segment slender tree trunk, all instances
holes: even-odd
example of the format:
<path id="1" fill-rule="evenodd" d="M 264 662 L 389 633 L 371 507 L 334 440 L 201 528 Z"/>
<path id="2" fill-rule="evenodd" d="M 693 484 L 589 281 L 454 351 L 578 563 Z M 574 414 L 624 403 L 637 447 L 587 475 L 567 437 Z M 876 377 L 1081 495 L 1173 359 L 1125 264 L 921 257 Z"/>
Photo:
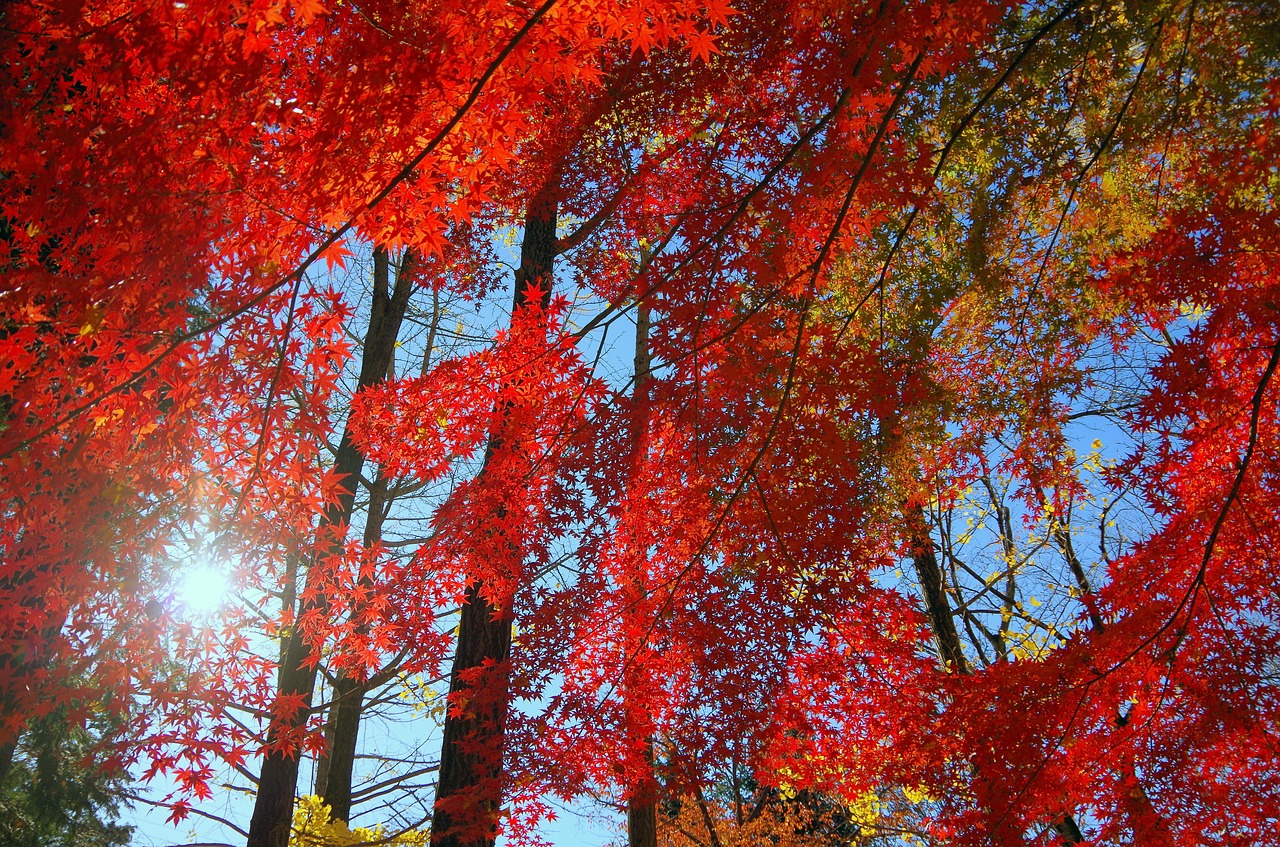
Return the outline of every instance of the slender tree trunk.
<path id="1" fill-rule="evenodd" d="M 331 819 L 349 821 L 352 803 L 352 782 L 359 731 L 365 696 L 369 689 L 369 683 L 340 672 L 333 684 L 334 694 L 326 724 L 326 748 L 317 765 L 317 793 L 330 808 Z M 371 489 L 363 541 L 366 550 L 381 541 L 388 497 L 386 477 L 380 472 Z M 368 589 L 374 587 L 372 578 L 361 578 L 361 586 Z"/>
<path id="2" fill-rule="evenodd" d="M 323 802 L 329 806 L 332 820 L 349 821 L 352 803 L 352 786 L 356 749 L 366 690 L 365 685 L 358 680 L 344 675 L 334 680 L 333 699 L 326 725 L 326 751 L 317 767 L 317 793 Z"/>
<path id="3" fill-rule="evenodd" d="M 908 507 L 905 516 L 909 527 L 913 564 L 925 599 L 926 610 L 941 658 L 947 671 L 966 675 L 970 670 L 964 655 L 943 580 L 943 574 L 938 562 L 923 511 L 923 507 L 917 504 Z"/>
<path id="4" fill-rule="evenodd" d="M 317 671 L 310 661 L 312 648 L 300 626 L 294 626 L 286 639 L 278 697 L 292 699 L 300 705 L 293 712 L 276 714 L 268 731 L 267 745 L 246 847 L 287 847 L 297 786 L 301 752 L 297 747 L 309 718 Z M 412 288 L 409 273 L 398 274 L 393 292 L 390 288 L 389 259 L 385 249 L 374 252 L 374 289 L 370 320 L 364 343 L 359 389 L 375 385 L 385 378 Z M 338 498 L 326 509 L 318 525 L 307 580 L 317 579 L 327 560 L 340 554 L 354 507 L 355 493 L 365 458 L 354 444 L 353 433 L 347 425 L 334 461 L 334 471 L 342 486 Z M 328 600 L 319 592 L 302 607 L 300 615 L 328 611 Z"/>
<path id="5" fill-rule="evenodd" d="M 461 610 L 449 696 L 450 708 L 445 719 L 437 792 L 431 828 L 431 847 L 493 847 L 502 798 L 504 731 L 509 702 L 511 629 L 514 597 L 492 598 L 484 579 L 476 578 L 467 586 Z M 558 171 L 531 200 L 526 213 L 520 267 L 515 276 L 513 314 L 531 305 L 535 296 L 543 308 L 549 305 L 551 276 L 557 248 L 556 233 L 558 211 L 559 179 Z M 498 433 L 490 436 L 485 459 L 485 467 L 503 443 Z M 512 549 L 519 556 L 519 539 L 511 538 Z M 494 525 L 501 524 L 505 514 L 496 515 Z"/>
<path id="6" fill-rule="evenodd" d="M 1079 844 L 1084 843 L 1085 839 L 1073 816 L 1069 814 L 1064 814 L 1062 820 L 1053 824 L 1052 829 L 1068 844 Z"/>
<path id="7" fill-rule="evenodd" d="M 630 478 L 634 480 L 642 470 L 645 454 L 645 436 L 648 414 L 651 361 L 648 342 L 650 315 L 648 306 L 641 301 L 637 306 L 636 342 L 635 346 L 633 404 L 630 436 L 632 455 Z M 653 773 L 653 737 L 646 737 L 639 740 L 645 747 L 645 757 L 648 764 L 647 772 L 639 785 L 635 785 L 627 801 L 628 847 L 657 847 L 657 785 Z M 643 573 L 637 573 L 634 590 L 639 600 L 646 591 Z M 646 555 L 642 545 L 636 544 L 629 554 L 641 562 Z"/>

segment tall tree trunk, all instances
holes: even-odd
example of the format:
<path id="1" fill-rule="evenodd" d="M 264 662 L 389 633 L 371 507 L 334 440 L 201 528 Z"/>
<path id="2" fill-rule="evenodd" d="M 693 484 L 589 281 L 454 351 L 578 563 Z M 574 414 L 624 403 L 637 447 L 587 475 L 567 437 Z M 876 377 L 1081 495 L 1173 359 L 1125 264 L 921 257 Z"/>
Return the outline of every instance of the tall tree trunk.
<path id="1" fill-rule="evenodd" d="M 331 819 L 349 821 L 352 803 L 352 784 L 358 737 L 365 696 L 369 689 L 369 681 L 355 678 L 345 673 L 338 673 L 333 686 L 333 701 L 326 721 L 326 748 L 317 765 L 317 793 L 330 808 Z M 386 516 L 388 480 L 380 471 L 370 493 L 363 540 L 366 549 L 381 541 L 383 524 Z M 360 581 L 362 588 L 373 588 L 373 579 L 364 576 Z"/>
<path id="2" fill-rule="evenodd" d="M 648 342 L 650 315 L 648 306 L 641 301 L 637 306 L 637 317 L 634 369 L 633 405 L 630 437 L 632 454 L 630 478 L 634 480 L 642 470 L 645 454 L 645 436 L 648 414 L 651 361 Z M 657 785 L 653 773 L 653 738 L 649 736 L 638 740 L 644 745 L 648 770 L 641 782 L 633 788 L 628 800 L 627 818 L 628 830 L 628 847 L 657 847 Z M 644 573 L 637 573 L 634 589 L 638 600 L 645 594 Z M 635 544 L 636 549 L 629 551 L 640 562 L 646 554 L 643 545 Z"/>
<path id="3" fill-rule="evenodd" d="M 333 683 L 333 696 L 326 722 L 326 749 L 317 765 L 316 793 L 329 808 L 331 820 L 349 821 L 352 803 L 352 787 L 356 749 L 365 696 L 367 688 L 360 680 L 341 674 Z"/>
<path id="4" fill-rule="evenodd" d="M 301 751 L 296 747 L 310 715 L 317 670 L 309 660 L 313 649 L 299 626 L 294 626 L 286 639 L 278 697 L 295 699 L 301 706 L 290 713 L 276 714 L 268 731 L 267 745 L 246 847 L 287 847 L 297 786 Z M 410 274 L 400 273 L 391 292 L 388 255 L 383 248 L 374 252 L 374 288 L 370 319 L 364 343 L 359 389 L 382 383 L 388 370 L 411 291 Z M 307 582 L 319 581 L 319 572 L 330 558 L 341 555 L 365 458 L 354 444 L 353 433 L 348 423 L 334 461 L 334 471 L 341 484 L 339 496 L 325 511 L 317 527 Z M 301 608 L 299 617 L 313 612 L 328 613 L 328 599 L 319 591 Z"/>
<path id="5" fill-rule="evenodd" d="M 511 633 L 514 597 L 492 598 L 482 577 L 469 582 L 462 605 L 449 693 L 450 708 L 444 723 L 441 758 L 431 830 L 431 847 L 493 847 L 502 798 L 504 731 L 509 702 Z M 552 270 L 557 249 L 556 233 L 560 174 L 558 168 L 543 188 L 532 197 L 526 212 L 520 267 L 514 278 L 513 314 L 533 304 L 535 295 L 543 309 L 549 305 Z M 486 447 L 485 468 L 502 444 L 501 435 L 493 433 Z M 510 539 L 515 553 L 519 556 L 519 539 Z M 495 515 L 495 525 L 501 524 L 505 514 Z"/>

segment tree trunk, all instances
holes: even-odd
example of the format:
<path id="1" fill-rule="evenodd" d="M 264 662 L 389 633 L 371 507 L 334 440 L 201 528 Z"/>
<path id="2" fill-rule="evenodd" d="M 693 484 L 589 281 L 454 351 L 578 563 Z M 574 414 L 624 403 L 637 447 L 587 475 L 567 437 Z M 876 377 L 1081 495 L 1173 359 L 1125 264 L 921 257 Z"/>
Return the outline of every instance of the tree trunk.
<path id="1" fill-rule="evenodd" d="M 635 787 L 628 800 L 627 816 L 628 836 L 628 847 L 657 847 L 657 804 L 658 796 L 656 779 L 652 777 L 653 757 L 652 740 L 646 740 L 648 744 L 646 759 L 650 767 L 649 777 L 640 785 Z"/>
<path id="2" fill-rule="evenodd" d="M 326 748 L 317 765 L 316 792 L 330 808 L 331 819 L 349 822 L 352 803 L 352 782 L 359 731 L 365 696 L 371 683 L 339 673 L 334 683 L 334 695 L 326 725 Z M 363 540 L 366 549 L 381 541 L 388 497 L 386 477 L 380 472 L 371 489 Z M 363 588 L 373 588 L 373 579 L 363 577 L 360 581 Z"/>
<path id="3" fill-rule="evenodd" d="M 468 584 L 462 605 L 449 693 L 450 708 L 445 719 L 437 792 L 431 828 L 431 847 L 493 847 L 502 802 L 502 766 L 504 731 L 509 702 L 511 629 L 514 597 L 503 597 L 495 604 L 482 577 Z M 532 304 L 535 294 L 544 309 L 549 305 L 551 279 L 557 247 L 556 232 L 558 209 L 559 177 L 558 171 L 531 200 L 526 213 L 520 268 L 515 275 L 513 314 Z M 492 434 L 486 447 L 485 467 L 502 444 L 500 434 Z M 514 549 L 519 554 L 519 539 L 510 539 Z M 498 514 L 493 523 L 500 524 L 505 515 Z"/>
<path id="4" fill-rule="evenodd" d="M 355 756 L 366 688 L 362 681 L 343 675 L 334 681 L 334 696 L 326 726 L 326 750 L 317 771 L 317 793 L 323 802 L 329 806 L 331 820 L 349 821 L 352 803 L 352 786 Z"/>
<path id="5" fill-rule="evenodd" d="M 310 715 L 317 670 L 309 661 L 313 649 L 299 625 L 293 627 L 286 638 L 278 697 L 294 698 L 302 705 L 293 712 L 275 715 L 267 734 L 267 745 L 246 847 L 287 847 L 297 786 L 301 751 L 298 746 Z M 412 288 L 409 273 L 398 274 L 393 292 L 389 291 L 389 259 L 385 250 L 379 249 L 374 252 L 374 290 L 369 324 L 364 343 L 359 389 L 378 384 L 385 378 Z M 356 447 L 348 423 L 335 458 L 334 471 L 342 486 L 337 500 L 326 509 L 318 525 L 307 580 L 311 581 L 327 560 L 342 553 L 346 531 L 354 509 L 355 493 L 365 458 Z M 327 613 L 329 603 L 321 591 L 303 606 L 298 617 L 313 612 Z"/>
<path id="6" fill-rule="evenodd" d="M 924 596 L 926 610 L 941 658 L 947 671 L 963 674 L 969 673 L 969 667 L 964 655 L 945 588 L 942 574 L 924 516 L 923 507 L 917 504 L 909 506 L 905 515 L 908 525 L 914 568 Z"/>
<path id="7" fill-rule="evenodd" d="M 641 301 L 637 306 L 636 317 L 637 321 L 634 366 L 633 406 L 630 438 L 632 451 L 631 478 L 635 479 L 641 470 L 645 456 L 645 435 L 648 411 L 651 359 L 648 342 L 650 315 L 648 306 Z M 628 827 L 628 847 L 657 847 L 657 785 L 653 775 L 653 738 L 648 737 L 640 740 L 646 747 L 646 759 L 649 765 L 649 771 L 639 785 L 634 786 L 628 801 L 627 819 Z M 646 589 L 642 573 L 637 575 L 634 591 L 642 596 Z M 631 550 L 631 555 L 639 559 L 646 555 L 642 545 L 636 545 L 642 549 Z"/>

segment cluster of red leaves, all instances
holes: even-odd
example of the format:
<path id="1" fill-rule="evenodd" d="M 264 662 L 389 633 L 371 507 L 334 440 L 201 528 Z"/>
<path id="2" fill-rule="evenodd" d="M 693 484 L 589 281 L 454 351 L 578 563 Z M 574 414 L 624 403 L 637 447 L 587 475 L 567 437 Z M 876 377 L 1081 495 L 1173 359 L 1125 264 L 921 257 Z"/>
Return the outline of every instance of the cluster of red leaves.
<path id="1" fill-rule="evenodd" d="M 265 598 L 309 567 L 301 617 L 273 619 L 264 637 L 298 626 L 334 669 L 359 675 L 406 649 L 411 670 L 438 670 L 450 646 L 435 617 L 473 584 L 520 628 L 511 664 L 514 695 L 532 706 L 511 714 L 508 757 L 517 805 L 602 785 L 633 793 L 652 781 L 651 740 L 661 738 L 674 784 L 694 788 L 711 766 L 747 749 L 760 779 L 856 798 L 886 785 L 923 790 L 939 805 L 929 831 L 959 841 L 1015 841 L 1081 809 L 1101 841 L 1241 843 L 1265 838 L 1277 795 L 1274 576 L 1277 311 L 1270 246 L 1280 241 L 1274 198 L 1275 102 L 1259 110 L 1245 140 L 1213 150 L 1177 177 L 1182 198 L 1142 243 L 1095 270 L 1085 283 L 1125 313 L 1062 327 L 1073 289 L 1042 271 L 1010 285 L 1025 304 L 1016 323 L 982 306 L 983 289 L 940 295 L 938 337 L 914 358 L 849 329 L 876 288 L 852 298 L 836 268 L 934 187 L 930 155 L 898 122 L 912 85 L 956 71 L 988 37 L 1004 3 L 565 3 L 529 7 L 425 3 L 29 4 L 6 11 L 4 96 L 14 105 L 1 135 L 0 214 L 8 257 L 0 334 L 5 604 L 0 612 L 0 742 L 45 708 L 108 699 L 131 718 L 129 750 L 205 797 L 212 756 L 238 766 L 262 740 L 226 717 L 231 702 L 290 729 L 275 738 L 281 751 L 315 750 L 304 696 L 278 692 L 248 607 L 206 626 L 169 615 L 168 544 L 199 533 L 237 568 L 237 590 Z M 1073 491 L 1059 399 L 1089 343 L 1146 325 L 1168 328 L 1183 304 L 1210 306 L 1164 353 L 1130 426 L 1147 442 L 1115 476 L 1141 488 L 1160 525 L 1113 563 L 1092 607 L 1106 624 L 1038 656 L 961 678 L 936 665 L 917 604 L 879 581 L 901 553 L 903 492 L 885 455 L 927 405 L 957 436 L 910 466 L 952 492 L 973 475 L 983 439 L 1011 431 L 1020 443 L 1007 465 L 1029 496 Z M 305 275 L 320 259 L 340 267 L 347 232 L 422 253 L 433 285 L 483 297 L 493 286 L 487 241 L 555 177 L 565 217 L 607 220 L 567 247 L 578 282 L 619 312 L 639 298 L 658 316 L 650 351 L 660 366 L 631 400 L 612 395 L 575 346 L 562 302 L 519 309 L 489 347 L 355 397 L 349 421 L 365 455 L 391 475 L 434 480 L 470 459 L 484 467 L 435 513 L 432 537 L 407 561 L 314 529 L 344 483 L 323 470 L 351 309 Z M 475 710 L 507 692 L 488 665 L 468 672 Z M 558 586 L 541 576 L 570 556 L 576 575 Z"/>

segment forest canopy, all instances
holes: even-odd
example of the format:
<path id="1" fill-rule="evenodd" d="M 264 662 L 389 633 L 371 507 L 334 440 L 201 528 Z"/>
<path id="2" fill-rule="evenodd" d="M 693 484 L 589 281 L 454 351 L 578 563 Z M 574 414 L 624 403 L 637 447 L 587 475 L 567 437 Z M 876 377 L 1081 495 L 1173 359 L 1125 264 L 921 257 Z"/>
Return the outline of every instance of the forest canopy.
<path id="1" fill-rule="evenodd" d="M 630 847 L 1052 844 L 1235 845 L 1280 843 L 1280 498 L 1278 425 L 1280 8 L 1271 0 L 876 0 L 486 0 L 465 4 L 378 0 L 17 0 L 0 14 L 0 479 L 0 786 L 0 831 L 74 844 L 70 820 L 106 845 L 128 837 L 108 816 L 128 798 L 221 823 L 224 838 L 251 846 L 535 844 L 557 804 L 595 805 L 625 822 Z M 226 791 L 253 798 L 243 821 L 212 811 Z M 153 797 L 125 787 L 130 779 L 167 787 Z"/>

